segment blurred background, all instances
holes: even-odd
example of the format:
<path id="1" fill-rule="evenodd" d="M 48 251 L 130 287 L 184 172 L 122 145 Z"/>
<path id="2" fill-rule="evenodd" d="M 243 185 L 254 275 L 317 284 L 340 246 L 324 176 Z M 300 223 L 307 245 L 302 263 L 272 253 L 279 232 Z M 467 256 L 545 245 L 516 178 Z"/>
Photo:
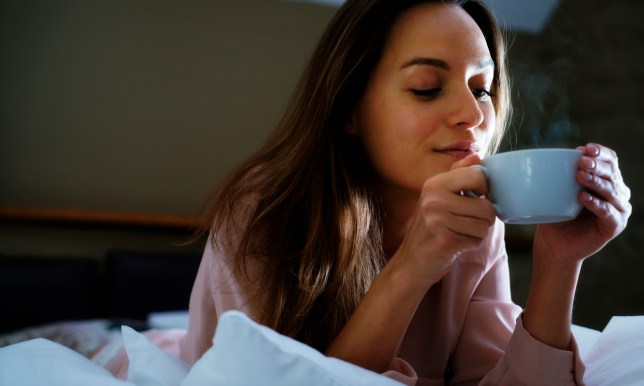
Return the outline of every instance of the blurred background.
<path id="1" fill-rule="evenodd" d="M 263 141 L 279 116 L 317 40 L 337 7 L 331 4 L 277 0 L 105 1 L 55 0 L 0 0 L 0 260 L 33 259 L 94 261 L 102 272 L 104 260 L 115 250 L 199 257 L 204 241 L 184 245 L 212 185 Z M 636 0 L 489 1 L 506 30 L 509 46 L 509 63 L 513 84 L 514 116 L 503 150 L 549 146 L 573 147 L 593 140 L 617 150 L 623 174 L 632 191 L 634 212 L 626 232 L 583 266 L 573 322 L 601 330 L 613 315 L 644 314 L 644 219 L 641 213 L 643 183 L 641 143 L 644 139 L 644 46 L 643 3 Z M 530 275 L 530 226 L 511 226 L 507 232 L 515 302 L 524 303 Z M 10 295 L 0 290 L 5 303 Z M 12 328 L 32 321 L 17 321 Z M 4 276 L 17 275 L 5 269 Z"/>

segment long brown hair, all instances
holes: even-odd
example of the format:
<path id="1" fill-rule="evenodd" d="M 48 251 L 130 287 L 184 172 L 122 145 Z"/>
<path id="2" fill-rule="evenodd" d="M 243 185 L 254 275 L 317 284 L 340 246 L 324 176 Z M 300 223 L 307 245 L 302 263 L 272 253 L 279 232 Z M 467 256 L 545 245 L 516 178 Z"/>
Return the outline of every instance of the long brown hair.
<path id="1" fill-rule="evenodd" d="M 249 279 L 247 267 L 251 264 L 261 265 L 261 275 L 251 278 L 260 289 L 262 302 L 254 305 L 253 315 L 259 322 L 321 350 L 325 349 L 345 324 L 386 261 L 383 250 L 377 199 L 370 188 L 371 169 L 358 140 L 345 132 L 345 124 L 362 95 L 378 61 L 392 25 L 401 13 L 419 4 L 432 1 L 406 0 L 349 0 L 339 9 L 321 38 L 276 129 L 263 146 L 229 174 L 215 189 L 208 220 L 214 234 L 234 234 L 227 242 L 212 238 L 223 246 L 238 279 Z M 493 146 L 498 146 L 509 109 L 503 39 L 496 22 L 480 0 L 447 1 L 433 0 L 458 4 L 472 16 L 483 32 L 496 65 L 493 88 L 498 125 Z"/>

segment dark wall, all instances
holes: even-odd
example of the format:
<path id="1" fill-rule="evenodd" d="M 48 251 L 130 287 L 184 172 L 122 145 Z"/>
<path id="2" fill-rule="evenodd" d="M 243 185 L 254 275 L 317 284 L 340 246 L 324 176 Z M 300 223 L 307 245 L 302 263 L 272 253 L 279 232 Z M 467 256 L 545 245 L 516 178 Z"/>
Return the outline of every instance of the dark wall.
<path id="1" fill-rule="evenodd" d="M 133 1 L 121 0 L 97 1 L 56 0 L 0 0 L 0 191 L 0 205 L 177 214 L 192 215 L 197 214 L 208 192 L 217 179 L 258 145 L 272 128 L 298 78 L 314 44 L 333 12 L 333 8 L 283 1 L 249 0 Z"/>
<path id="2" fill-rule="evenodd" d="M 542 33 L 537 36 L 516 34 L 510 49 L 510 67 L 513 72 L 515 91 L 515 112 L 514 127 L 510 132 L 505 148 L 517 148 L 543 146 L 574 146 L 588 142 L 597 142 L 609 146 L 618 153 L 620 166 L 625 180 L 632 190 L 633 215 L 625 232 L 595 256 L 585 261 L 577 293 L 574 322 L 602 329 L 612 315 L 644 314 L 644 215 L 642 211 L 644 203 L 644 161 L 641 150 L 644 139 L 644 99 L 641 91 L 644 87 L 644 45 L 641 41 L 644 31 L 640 16 L 644 14 L 644 3 L 634 0 L 603 1 L 599 0 L 564 0 Z M 514 264 L 523 274 L 528 263 L 525 250 L 514 253 Z M 524 291 L 524 277 L 516 277 L 517 284 Z M 517 291 L 520 298 L 525 292 Z"/>

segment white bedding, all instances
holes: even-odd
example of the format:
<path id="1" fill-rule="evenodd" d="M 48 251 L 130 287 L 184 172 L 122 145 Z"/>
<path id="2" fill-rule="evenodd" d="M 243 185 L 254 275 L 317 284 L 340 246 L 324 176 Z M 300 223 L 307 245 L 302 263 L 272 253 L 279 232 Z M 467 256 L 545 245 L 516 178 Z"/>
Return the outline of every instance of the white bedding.
<path id="1" fill-rule="evenodd" d="M 135 386 L 255 386 L 259 385 L 300 386 L 308 384 L 315 379 L 315 386 L 348 386 L 352 385 L 395 386 L 401 384 L 388 378 L 334 358 L 328 358 L 312 348 L 257 324 L 240 312 L 230 311 L 221 316 L 213 342 L 213 347 L 190 369 L 179 359 L 158 348 L 144 336 L 127 327 L 122 327 L 124 344 L 130 361 L 127 382 L 118 380 L 100 366 L 72 350 L 61 345 L 44 339 L 36 339 L 16 344 L 0 349 L 0 386 L 31 385 L 72 386 L 101 386 L 122 385 Z"/>
<path id="2" fill-rule="evenodd" d="M 311 348 L 257 324 L 240 312 L 230 311 L 222 316 L 211 348 L 191 369 L 176 357 L 167 353 L 130 328 L 123 327 L 123 339 L 130 362 L 128 381 L 120 381 L 100 366 L 74 351 L 61 345 L 45 339 L 35 339 L 0 349 L 0 386 L 31 385 L 72 386 L 78 385 L 109 386 L 153 386 L 250 386 L 261 385 L 298 386 L 310 384 L 313 379 L 316 386 L 340 386 L 359 385 L 390 386 L 401 385 L 390 379 L 339 360 L 326 357 Z M 614 317 L 603 332 L 575 326 L 573 332 L 578 342 L 581 356 L 587 366 L 585 380 L 588 386 L 619 385 L 644 385 L 644 316 L 631 317 Z"/>

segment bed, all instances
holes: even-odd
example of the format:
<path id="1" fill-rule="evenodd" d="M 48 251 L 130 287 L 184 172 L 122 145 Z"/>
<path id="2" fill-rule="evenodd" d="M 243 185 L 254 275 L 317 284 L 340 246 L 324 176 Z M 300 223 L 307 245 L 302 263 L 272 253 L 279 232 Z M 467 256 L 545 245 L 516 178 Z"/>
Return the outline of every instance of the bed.
<path id="1" fill-rule="evenodd" d="M 23 285 L 23 296 L 31 296 L 31 305 L 52 301 L 53 290 L 74 300 L 70 303 L 57 303 L 47 315 L 23 313 L 22 323 L 36 323 L 34 327 L 15 330 L 0 335 L 0 385 L 98 385 L 181 385 L 189 386 L 304 385 L 314 379 L 316 385 L 365 385 L 386 386 L 401 385 L 391 379 L 336 359 L 327 357 L 309 347 L 257 324 L 240 312 L 230 311 L 222 317 L 214 338 L 213 346 L 194 366 L 189 367 L 177 357 L 153 342 L 149 333 L 154 330 L 178 338 L 187 326 L 187 299 L 199 262 L 199 256 L 154 255 L 147 252 L 111 251 L 101 266 L 93 266 L 86 261 L 59 259 L 64 268 L 51 266 L 51 261 L 21 259 L 22 267 L 13 259 L 0 260 L 0 272 L 4 279 L 0 285 L 5 311 L 12 307 L 6 287 Z M 603 332 L 574 325 L 574 333 L 587 368 L 585 379 L 588 385 L 644 385 L 644 316 L 613 317 Z M 109 347 L 116 349 L 123 345 L 130 361 L 126 382 L 118 379 L 102 367 L 101 354 L 109 358 Z M 19 282 L 20 269 L 28 269 L 30 273 L 24 280 L 40 280 L 37 292 L 33 287 L 35 282 Z M 17 320 L 6 312 L 3 326 L 16 324 Z M 91 305 L 100 301 L 104 314 Z"/>
<path id="2" fill-rule="evenodd" d="M 337 359 L 326 357 L 316 350 L 255 323 L 239 311 L 228 311 L 222 317 L 213 341 L 213 347 L 191 368 L 175 356 L 161 349 L 142 334 L 127 326 L 121 328 L 122 338 L 130 363 L 126 381 L 119 380 L 97 363 L 69 348 L 46 339 L 38 338 L 11 345 L 0 349 L 0 385 L 50 385 L 55 386 L 96 385 L 221 386 L 277 385 L 284 386 L 300 386 L 314 380 L 317 386 L 360 385 L 387 386 L 401 385 L 396 381 Z M 644 385 L 644 316 L 632 317 L 614 317 L 602 332 L 575 326 L 574 332 L 579 344 L 581 354 L 587 366 L 585 380 L 588 385 Z"/>

